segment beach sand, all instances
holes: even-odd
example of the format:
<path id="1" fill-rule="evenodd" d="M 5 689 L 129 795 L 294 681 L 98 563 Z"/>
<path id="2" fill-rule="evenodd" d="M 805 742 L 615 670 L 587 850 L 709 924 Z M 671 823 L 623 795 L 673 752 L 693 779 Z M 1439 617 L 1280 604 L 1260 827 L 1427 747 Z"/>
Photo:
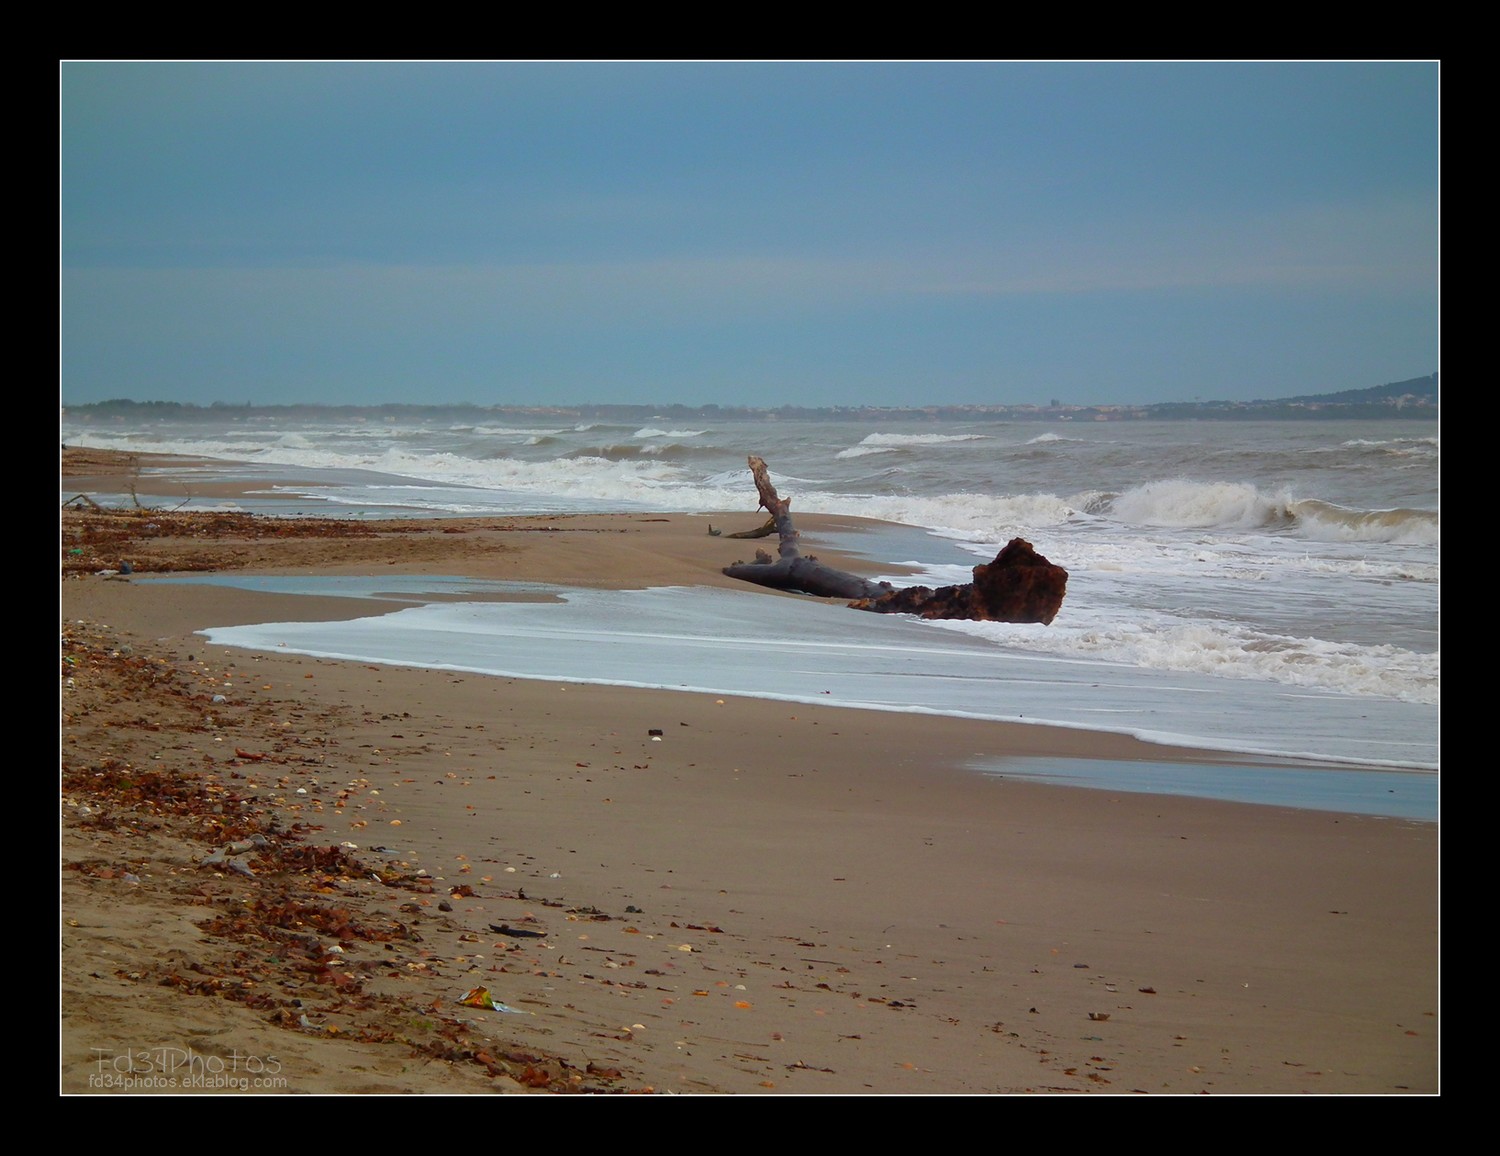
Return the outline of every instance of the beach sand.
<path id="1" fill-rule="evenodd" d="M 150 573 L 230 567 L 255 571 L 422 572 L 616 586 L 730 584 L 718 570 L 756 547 L 706 532 L 750 528 L 758 516 L 629 515 L 351 524 L 65 508 L 62 518 L 60 1089 L 64 1094 L 638 1092 L 713 1094 L 1429 1094 L 1438 1092 L 1438 827 L 1434 824 L 1037 784 L 965 770 L 968 759 L 1026 753 L 1159 760 L 1194 755 L 1089 732 L 666 692 L 483 677 L 209 647 L 196 629 L 383 612 L 365 603 L 143 582 Z M 103 452 L 65 452 L 63 494 L 119 493 L 126 462 Z M 264 844 L 222 863 L 202 863 L 217 848 L 257 835 Z M 799 518 L 808 551 L 829 520 Z M 482 987 L 503 1011 L 460 1002 Z M 128 557 L 136 574 L 100 576 Z"/>

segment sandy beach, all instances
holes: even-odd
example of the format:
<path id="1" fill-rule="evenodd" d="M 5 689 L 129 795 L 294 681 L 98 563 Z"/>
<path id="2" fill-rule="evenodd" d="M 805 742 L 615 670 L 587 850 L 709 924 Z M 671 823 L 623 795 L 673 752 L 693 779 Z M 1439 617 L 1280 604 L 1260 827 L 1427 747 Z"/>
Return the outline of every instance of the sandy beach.
<path id="1" fill-rule="evenodd" d="M 708 525 L 748 528 L 753 516 L 616 515 L 351 523 L 90 509 L 86 501 L 64 508 L 62 529 L 60 1090 L 65 1094 L 1025 1094 L 1436 1094 L 1439 1090 L 1439 832 L 1437 824 L 1036 784 L 973 772 L 968 759 L 1019 753 L 1164 760 L 1192 755 L 1099 733 L 603 686 L 479 677 L 209 646 L 195 631 L 213 626 L 384 613 L 364 602 L 151 583 L 152 575 L 198 571 L 458 574 L 588 586 L 731 585 L 719 570 L 757 545 L 708 535 Z M 63 494 L 119 493 L 131 463 L 104 451 L 64 452 Z M 822 528 L 853 520 L 806 519 L 807 548 Z"/>

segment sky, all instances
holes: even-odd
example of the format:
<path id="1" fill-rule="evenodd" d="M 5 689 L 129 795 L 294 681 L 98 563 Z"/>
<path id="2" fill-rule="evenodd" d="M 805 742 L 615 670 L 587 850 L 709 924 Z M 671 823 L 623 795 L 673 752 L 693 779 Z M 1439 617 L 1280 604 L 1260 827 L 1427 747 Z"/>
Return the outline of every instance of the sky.
<path id="1" fill-rule="evenodd" d="M 109 399 L 237 404 L 724 405 L 1136 404 L 1180 400 L 1251 400 L 1364 388 L 1439 370 L 1439 66 L 1437 62 L 121 62 L 64 61 L 59 64 L 60 395 L 65 406 Z"/>

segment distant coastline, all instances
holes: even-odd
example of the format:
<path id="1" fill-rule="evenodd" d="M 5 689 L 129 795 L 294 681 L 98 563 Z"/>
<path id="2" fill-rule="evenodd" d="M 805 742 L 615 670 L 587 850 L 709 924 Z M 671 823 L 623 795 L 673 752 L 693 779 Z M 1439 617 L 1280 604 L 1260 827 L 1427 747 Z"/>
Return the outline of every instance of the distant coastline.
<path id="1" fill-rule="evenodd" d="M 152 417 L 163 420 L 190 420 L 206 414 L 218 419 L 238 417 L 315 416 L 382 420 L 392 418 L 484 421 L 507 417 L 554 420 L 634 422 L 665 419 L 688 421 L 924 421 L 1130 421 L 1437 420 L 1439 416 L 1438 373 L 1364 389 L 1268 400 L 1172 402 L 1136 405 L 1074 405 L 1058 399 L 1045 404 L 809 407 L 787 405 L 771 408 L 724 406 L 589 404 L 557 406 L 450 404 L 389 404 L 369 406 L 214 404 L 207 406 L 178 402 L 119 399 L 62 407 L 69 417 L 79 420 Z"/>

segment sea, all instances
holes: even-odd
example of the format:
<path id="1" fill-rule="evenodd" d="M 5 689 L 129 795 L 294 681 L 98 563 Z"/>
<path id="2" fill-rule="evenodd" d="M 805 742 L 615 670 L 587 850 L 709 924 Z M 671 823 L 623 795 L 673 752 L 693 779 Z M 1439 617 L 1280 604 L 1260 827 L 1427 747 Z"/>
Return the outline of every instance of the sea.
<path id="1" fill-rule="evenodd" d="M 923 414 L 841 412 L 822 421 L 770 413 L 622 421 L 588 420 L 560 411 L 451 413 L 206 410 L 190 418 L 62 416 L 64 445 L 202 458 L 204 478 L 248 483 L 247 499 L 217 503 L 143 474 L 134 495 L 90 495 L 96 500 L 346 518 L 713 512 L 733 531 L 762 521 L 746 456 L 760 455 L 795 513 L 855 515 L 877 524 L 803 545 L 856 553 L 895 584 L 957 584 L 1016 536 L 1070 573 L 1065 601 L 1052 625 L 922 621 L 778 599 L 756 589 L 510 590 L 449 575 L 427 580 L 273 578 L 231 574 L 183 579 L 390 600 L 390 611 L 343 623 L 262 624 L 206 631 L 215 644 L 522 677 L 643 686 L 1064 726 L 1126 734 L 1171 746 L 1222 752 L 1225 762 L 1122 767 L 1082 760 L 978 762 L 975 770 L 1122 790 L 1158 791 L 1436 820 L 1440 774 L 1440 436 L 1436 421 L 1075 421 L 932 420 Z"/>

